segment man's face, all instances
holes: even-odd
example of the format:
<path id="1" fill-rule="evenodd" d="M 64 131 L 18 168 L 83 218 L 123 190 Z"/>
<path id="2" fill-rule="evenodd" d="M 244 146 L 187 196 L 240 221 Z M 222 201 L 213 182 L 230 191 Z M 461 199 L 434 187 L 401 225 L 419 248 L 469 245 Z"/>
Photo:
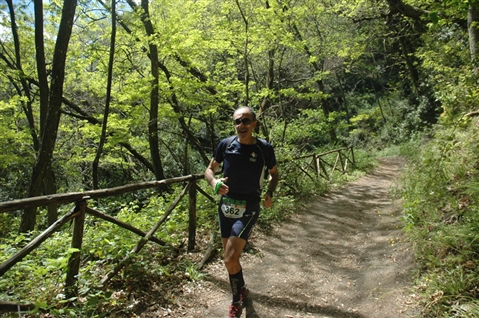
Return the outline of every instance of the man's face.
<path id="1" fill-rule="evenodd" d="M 253 121 L 253 116 L 249 113 L 248 109 L 240 109 L 235 112 L 234 117 L 234 125 L 238 136 L 243 137 L 247 137 L 252 135 L 253 131 L 256 127 L 257 121 Z"/>

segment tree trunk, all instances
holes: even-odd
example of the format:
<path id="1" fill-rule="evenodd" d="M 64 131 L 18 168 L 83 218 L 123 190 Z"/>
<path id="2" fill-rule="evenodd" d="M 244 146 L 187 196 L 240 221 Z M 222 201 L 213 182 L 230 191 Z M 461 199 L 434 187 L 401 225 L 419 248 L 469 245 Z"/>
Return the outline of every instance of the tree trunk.
<path id="1" fill-rule="evenodd" d="M 469 6 L 467 22 L 468 28 L 469 38 L 470 52 L 473 65 L 477 66 L 478 45 L 479 35 L 479 5 L 477 2 L 469 1 Z"/>
<path id="2" fill-rule="evenodd" d="M 245 34 L 244 51 L 243 53 L 245 73 L 244 77 L 245 91 L 245 99 L 243 103 L 243 106 L 249 106 L 249 82 L 250 78 L 248 62 L 248 55 L 249 33 L 249 26 L 248 21 L 240 5 L 238 0 L 235 0 L 236 4 L 240 12 L 242 17 L 245 24 Z"/>
<path id="3" fill-rule="evenodd" d="M 274 79 L 275 53 L 276 53 L 275 49 L 268 49 L 268 73 L 266 83 L 266 88 L 271 92 L 274 88 Z M 271 97 L 269 95 L 264 97 L 259 109 L 258 116 L 259 117 L 264 119 L 264 116 L 261 116 L 263 112 L 265 112 L 271 105 Z M 260 122 L 260 128 L 263 134 L 268 141 L 268 134 L 267 127 L 264 123 Z M 266 9 L 269 10 L 271 9 L 269 2 L 270 1 L 266 1 L 265 4 Z"/>
<path id="4" fill-rule="evenodd" d="M 32 107 L 32 99 L 30 93 L 30 89 L 27 81 L 24 75 L 21 57 L 20 42 L 17 30 L 17 27 L 14 9 L 12 0 L 6 0 L 9 10 L 10 14 L 12 35 L 14 43 L 15 53 L 15 66 L 11 69 L 16 68 L 16 70 L 21 72 L 20 78 L 21 86 L 16 85 L 12 80 L 12 84 L 16 89 L 19 96 L 25 96 L 27 100 L 26 102 L 22 102 L 24 111 L 29 124 L 30 134 L 31 134 L 35 151 L 38 151 L 39 147 L 39 143 L 38 136 L 36 132 L 34 119 Z"/>
<path id="5" fill-rule="evenodd" d="M 39 81 L 40 99 L 40 136 L 42 135 L 47 124 L 46 119 L 49 101 L 49 93 L 48 76 L 46 67 L 43 36 L 44 32 L 43 23 L 43 8 L 42 1 L 36 0 L 35 3 L 35 37 L 37 68 Z M 56 194 L 56 187 L 54 171 L 50 161 L 47 172 L 46 172 L 43 184 L 44 189 L 43 194 Z M 57 205 L 50 205 L 48 208 L 48 225 L 54 224 L 58 218 Z M 40 144 L 34 149 L 38 152 L 40 148 Z"/>
<path id="6" fill-rule="evenodd" d="M 148 126 L 150 153 L 155 173 L 156 180 L 160 180 L 165 179 L 162 163 L 159 150 L 158 121 L 159 95 L 159 73 L 158 50 L 157 45 L 149 41 L 149 51 L 151 67 L 151 73 L 153 77 L 151 82 L 150 103 L 150 114 Z M 149 0 L 141 0 L 141 6 L 144 11 L 141 18 L 148 36 L 151 37 L 155 34 L 154 29 L 150 19 L 149 10 Z"/>
<path id="7" fill-rule="evenodd" d="M 48 76 L 46 68 L 45 56 L 44 41 L 44 34 L 43 7 L 43 0 L 34 0 L 35 8 L 35 43 L 36 55 L 38 78 L 38 82 L 40 94 L 40 137 L 43 133 L 46 125 L 46 118 L 48 110 L 49 100 L 49 89 Z"/>
<path id="8" fill-rule="evenodd" d="M 43 180 L 51 164 L 60 119 L 63 90 L 63 85 L 65 74 L 65 64 L 68 46 L 71 34 L 75 12 L 77 4 L 77 0 L 65 0 L 64 2 L 60 24 L 53 58 L 51 76 L 51 88 L 49 92 L 48 105 L 48 110 L 45 119 L 45 125 L 41 135 L 40 146 L 33 169 L 28 194 L 31 197 L 40 195 L 42 191 Z M 26 232 L 34 229 L 36 222 L 36 208 L 24 209 L 19 231 Z M 35 1 L 35 16 L 41 15 L 38 11 L 43 8 L 38 3 L 42 1 Z M 43 35 L 36 33 L 36 42 L 40 41 L 43 45 Z"/>
<path id="9" fill-rule="evenodd" d="M 47 195 L 56 194 L 57 189 L 56 186 L 55 175 L 51 164 L 50 164 L 46 173 L 43 181 L 43 185 L 44 189 L 43 194 Z M 47 217 L 48 226 L 52 225 L 54 223 L 58 220 L 58 206 L 54 204 L 50 205 L 49 204 L 47 208 L 48 212 Z"/>
<path id="10" fill-rule="evenodd" d="M 403 15 L 411 18 L 417 21 L 419 21 L 424 14 L 425 12 L 405 3 L 401 0 L 387 0 L 387 3 L 389 7 L 389 14 L 391 15 L 399 13 Z"/>
<path id="11" fill-rule="evenodd" d="M 407 41 L 404 36 L 400 36 L 402 37 L 399 37 L 401 48 L 402 48 L 403 58 L 406 63 L 410 76 L 413 88 L 416 95 L 419 96 L 419 74 L 412 57 L 411 50 L 414 54 L 414 49 L 410 49 Z"/>
<path id="12" fill-rule="evenodd" d="M 112 17 L 111 21 L 112 25 L 110 47 L 110 51 L 108 68 L 107 83 L 105 106 L 102 125 L 102 129 L 99 143 L 94 160 L 92 164 L 93 189 L 99 189 L 98 171 L 98 167 L 104 144 L 106 140 L 106 136 L 111 94 L 112 85 L 113 67 L 115 51 L 116 35 L 116 0 L 112 0 L 112 11 L 111 9 Z"/>
<path id="13" fill-rule="evenodd" d="M 159 76 L 159 72 L 158 49 L 155 43 L 149 42 L 148 45 L 148 55 L 150 59 L 150 68 L 153 78 L 151 82 L 150 103 L 150 107 L 148 129 L 148 137 L 150 150 L 150 154 L 156 180 L 160 180 L 165 179 L 162 163 L 159 150 L 158 123 L 159 91 L 158 92 Z M 141 19 L 147 34 L 150 38 L 155 34 L 154 29 L 150 19 L 149 10 L 149 0 L 141 0 L 141 7 L 143 11 Z M 132 9 L 136 10 L 138 6 L 134 0 L 126 0 Z"/>
<path id="14" fill-rule="evenodd" d="M 348 99 L 344 90 L 343 83 L 342 85 L 341 79 L 337 71 L 335 73 L 338 83 L 342 97 L 343 101 L 344 109 L 346 113 L 346 119 L 349 127 L 350 123 L 351 124 L 350 120 L 350 116 L 349 109 Z"/>
<path id="15" fill-rule="evenodd" d="M 274 89 L 274 64 L 275 50 L 271 48 L 268 52 L 268 74 L 266 82 L 266 86 L 269 92 Z M 271 106 L 271 97 L 269 95 L 264 97 L 259 109 L 258 116 L 262 119 L 259 126 L 264 136 L 268 141 L 268 133 L 267 126 L 264 122 L 264 116 L 261 115 Z"/>

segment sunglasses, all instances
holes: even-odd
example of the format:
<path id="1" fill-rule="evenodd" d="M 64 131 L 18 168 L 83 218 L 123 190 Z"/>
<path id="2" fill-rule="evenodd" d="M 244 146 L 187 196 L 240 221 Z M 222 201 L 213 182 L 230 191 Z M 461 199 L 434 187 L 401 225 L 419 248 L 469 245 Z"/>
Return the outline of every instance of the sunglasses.
<path id="1" fill-rule="evenodd" d="M 234 122 L 235 125 L 240 125 L 242 123 L 245 125 L 250 125 L 252 122 L 252 120 L 248 118 L 237 118 L 239 119 L 235 119 Z"/>

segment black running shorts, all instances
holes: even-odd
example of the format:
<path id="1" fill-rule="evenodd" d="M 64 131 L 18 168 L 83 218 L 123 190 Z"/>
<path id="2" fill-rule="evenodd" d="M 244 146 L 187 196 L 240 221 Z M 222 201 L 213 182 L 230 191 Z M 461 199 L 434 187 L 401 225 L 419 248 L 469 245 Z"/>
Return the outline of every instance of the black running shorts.
<path id="1" fill-rule="evenodd" d="M 246 203 L 246 209 L 240 218 L 227 217 L 224 212 L 222 208 L 223 204 L 223 197 L 222 197 L 219 204 L 218 209 L 219 222 L 221 235 L 222 238 L 228 238 L 232 236 L 238 237 L 243 239 L 247 241 L 253 228 L 256 223 L 259 216 L 260 208 L 260 203 Z"/>

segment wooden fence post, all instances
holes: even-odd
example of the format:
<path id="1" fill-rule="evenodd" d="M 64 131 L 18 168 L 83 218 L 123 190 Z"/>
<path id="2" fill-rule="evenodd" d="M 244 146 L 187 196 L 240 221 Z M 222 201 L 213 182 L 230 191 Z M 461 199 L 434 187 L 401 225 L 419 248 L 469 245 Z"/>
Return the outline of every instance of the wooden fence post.
<path id="1" fill-rule="evenodd" d="M 65 284 L 65 296 L 67 300 L 78 297 L 78 277 L 80 265 L 81 255 L 81 250 L 83 237 L 85 216 L 86 212 L 86 201 L 89 197 L 85 196 L 82 200 L 77 202 L 76 205 L 77 208 L 80 212 L 80 214 L 74 218 L 73 225 L 74 223 L 72 238 L 72 242 L 71 247 L 78 250 L 72 253 L 69 260 L 68 265 L 67 274 Z"/>
<path id="2" fill-rule="evenodd" d="M 320 178 L 320 173 L 319 162 L 319 158 L 317 158 L 316 154 L 313 154 L 314 169 L 316 173 L 317 178 Z"/>
<path id="3" fill-rule="evenodd" d="M 324 178 L 327 180 L 330 180 L 329 175 L 323 162 L 323 160 L 320 155 L 318 158 L 318 164 L 321 170 L 324 174 Z"/>
<path id="4" fill-rule="evenodd" d="M 346 168 L 345 161 L 343 160 L 343 156 L 340 150 L 338 153 L 338 154 L 341 165 L 341 169 L 342 173 L 344 173 Z"/>
<path id="5" fill-rule="evenodd" d="M 194 249 L 196 244 L 196 209 L 197 193 L 197 189 L 196 180 L 194 179 L 190 181 L 192 183 L 190 188 L 189 191 L 189 226 L 188 247 L 188 251 L 190 251 Z"/>

